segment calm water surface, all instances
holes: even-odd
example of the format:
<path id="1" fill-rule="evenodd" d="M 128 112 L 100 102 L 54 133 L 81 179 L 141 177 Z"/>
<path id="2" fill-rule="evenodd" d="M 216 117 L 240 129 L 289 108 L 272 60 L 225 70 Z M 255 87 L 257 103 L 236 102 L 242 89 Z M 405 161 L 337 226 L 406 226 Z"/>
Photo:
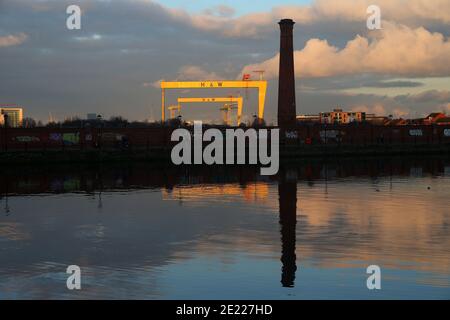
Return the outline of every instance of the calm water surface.
<path id="1" fill-rule="evenodd" d="M 134 299 L 327 299 L 331 298 L 358 299 L 412 299 L 425 298 L 450 299 L 450 159 L 390 159 L 329 162 L 314 161 L 282 167 L 277 177 L 260 177 L 256 168 L 237 167 L 233 168 L 162 168 L 142 164 L 95 167 L 55 167 L 2 169 L 0 180 L 0 299 L 86 299 L 91 298 Z M 373 264 L 380 265 L 382 272 L 382 290 L 371 291 L 366 288 L 366 267 Z M 67 265 L 80 265 L 82 272 L 82 291 L 69 291 L 66 287 Z"/>

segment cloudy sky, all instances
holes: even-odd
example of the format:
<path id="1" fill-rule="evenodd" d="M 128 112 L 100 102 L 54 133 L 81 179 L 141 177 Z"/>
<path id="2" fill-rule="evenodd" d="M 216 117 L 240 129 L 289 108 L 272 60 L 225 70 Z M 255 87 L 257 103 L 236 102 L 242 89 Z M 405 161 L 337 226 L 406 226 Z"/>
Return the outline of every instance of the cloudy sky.
<path id="1" fill-rule="evenodd" d="M 25 115 L 46 121 L 50 114 L 60 120 L 73 115 L 85 117 L 86 113 L 99 113 L 106 117 L 121 115 L 133 120 L 160 119 L 160 90 L 156 87 L 159 80 L 239 79 L 243 73 L 251 73 L 256 80 L 259 76 L 253 70 L 265 70 L 265 77 L 269 82 L 265 119 L 272 123 L 276 117 L 279 32 L 277 23 L 282 17 L 296 20 L 294 39 L 298 114 L 311 114 L 337 107 L 407 117 L 417 117 L 433 111 L 450 111 L 450 0 L 267 0 L 249 1 L 227 0 L 19 0 L 0 0 L 0 104 L 15 103 L 25 107 Z M 220 92 L 191 91 L 170 92 L 168 102 L 173 104 L 178 96 L 241 95 L 245 97 L 244 111 L 249 119 L 256 111 L 256 93 L 252 90 L 224 90 Z M 185 108 L 182 115 L 189 119 L 221 119 L 217 106 L 194 105 Z M 81 30 L 68 30 L 66 26 L 66 7 L 72 3 L 82 8 Z M 379 5 L 382 17 L 382 30 L 367 30 L 367 7 L 372 4 Z"/>

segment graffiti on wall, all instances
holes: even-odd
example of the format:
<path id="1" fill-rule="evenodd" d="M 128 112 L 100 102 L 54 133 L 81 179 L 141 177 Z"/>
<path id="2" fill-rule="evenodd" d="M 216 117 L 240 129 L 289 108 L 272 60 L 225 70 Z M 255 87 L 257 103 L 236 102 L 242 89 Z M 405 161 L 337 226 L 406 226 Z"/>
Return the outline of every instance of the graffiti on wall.
<path id="1" fill-rule="evenodd" d="M 321 141 L 325 143 L 330 142 L 337 142 L 341 141 L 342 137 L 345 133 L 339 130 L 323 130 L 319 132 Z"/>
<path id="2" fill-rule="evenodd" d="M 79 133 L 63 133 L 62 138 L 64 144 L 67 145 L 73 145 L 78 144 L 80 139 L 79 138 Z"/>
<path id="3" fill-rule="evenodd" d="M 412 136 L 423 136 L 423 133 L 421 129 L 412 129 L 410 130 L 409 131 L 409 135 Z"/>
<path id="4" fill-rule="evenodd" d="M 79 143 L 80 137 L 79 133 L 50 133 L 49 136 L 49 140 L 53 142 L 61 142 L 65 144 L 63 145 L 74 145 Z"/>
<path id="5" fill-rule="evenodd" d="M 298 138 L 298 134 L 297 131 L 286 131 L 285 134 L 286 138 L 289 139 L 296 139 Z"/>
<path id="6" fill-rule="evenodd" d="M 35 136 L 17 136 L 12 138 L 13 142 L 14 141 L 27 143 L 40 142 L 40 138 Z"/>
<path id="7" fill-rule="evenodd" d="M 108 133 L 103 133 L 101 134 L 101 138 L 103 142 L 119 142 L 123 140 L 126 136 L 122 134 L 117 133 L 113 133 L 107 132 Z"/>
<path id="8" fill-rule="evenodd" d="M 80 134 L 77 132 L 69 132 L 65 133 L 50 133 L 49 137 L 48 137 L 50 141 L 58 142 L 62 142 L 66 145 L 72 145 L 80 143 Z"/>
<path id="9" fill-rule="evenodd" d="M 49 138 L 50 141 L 58 142 L 62 141 L 62 134 L 60 133 L 50 133 Z"/>

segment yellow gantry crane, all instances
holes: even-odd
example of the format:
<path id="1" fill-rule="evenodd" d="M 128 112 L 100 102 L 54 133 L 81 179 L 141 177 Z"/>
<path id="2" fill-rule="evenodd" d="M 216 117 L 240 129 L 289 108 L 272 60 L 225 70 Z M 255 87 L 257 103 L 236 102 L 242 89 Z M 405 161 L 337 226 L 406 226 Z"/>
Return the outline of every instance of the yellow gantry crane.
<path id="1" fill-rule="evenodd" d="M 263 80 L 255 81 L 251 80 L 233 81 L 174 81 L 170 82 L 166 81 L 161 81 L 160 85 L 161 89 L 161 115 L 162 121 L 165 121 L 165 89 L 210 89 L 233 88 L 254 88 L 258 89 L 258 118 L 263 120 L 264 116 L 264 111 L 265 99 L 267 88 L 267 81 Z"/>
<path id="2" fill-rule="evenodd" d="M 179 116 L 181 112 L 181 107 L 178 103 L 178 105 L 172 105 L 168 107 L 168 109 L 170 113 L 170 117 L 171 119 L 175 118 L 175 113 L 178 111 Z"/>
<path id="3" fill-rule="evenodd" d="M 235 103 L 229 103 L 225 104 L 224 105 L 224 106 L 219 109 L 222 111 L 223 111 L 223 119 L 225 124 L 227 125 L 231 125 L 230 120 L 230 116 L 229 116 L 232 109 L 237 109 L 238 107 L 239 106 Z M 239 123 L 238 124 L 239 126 Z"/>
<path id="4" fill-rule="evenodd" d="M 182 98 L 178 98 L 178 104 L 179 108 L 181 108 L 181 104 L 184 103 L 237 103 L 237 125 L 239 126 L 241 122 L 242 111 L 243 107 L 243 98 L 241 97 L 235 97 L 229 96 L 231 97 L 210 97 L 202 98 L 194 97 Z"/>

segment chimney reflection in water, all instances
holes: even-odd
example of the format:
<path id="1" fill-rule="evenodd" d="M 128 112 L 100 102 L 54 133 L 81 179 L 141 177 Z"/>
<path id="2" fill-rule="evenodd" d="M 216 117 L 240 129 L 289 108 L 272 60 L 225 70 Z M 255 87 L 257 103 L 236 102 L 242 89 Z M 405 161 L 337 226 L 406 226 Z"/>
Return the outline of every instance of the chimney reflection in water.
<path id="1" fill-rule="evenodd" d="M 280 229 L 282 246 L 282 256 L 281 254 L 282 269 L 281 282 L 283 287 L 294 287 L 295 275 L 297 269 L 296 260 L 296 225 L 297 221 L 296 216 L 297 190 L 297 174 L 296 170 L 286 170 L 282 169 L 280 173 L 278 188 L 279 198 Z"/>

